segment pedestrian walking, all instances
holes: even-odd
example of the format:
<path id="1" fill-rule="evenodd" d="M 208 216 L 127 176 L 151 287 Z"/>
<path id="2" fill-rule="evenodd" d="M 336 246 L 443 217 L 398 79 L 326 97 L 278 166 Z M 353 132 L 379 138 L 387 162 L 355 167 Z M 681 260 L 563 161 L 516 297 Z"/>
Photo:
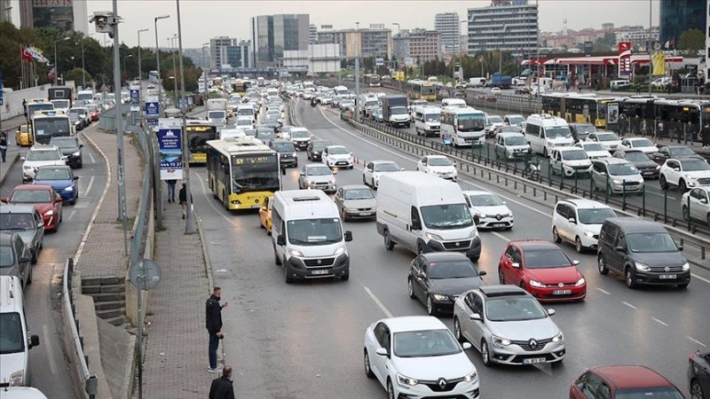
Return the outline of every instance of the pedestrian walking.
<path id="1" fill-rule="evenodd" d="M 6 161 L 6 155 L 8 147 L 8 143 L 6 133 L 2 132 L 1 134 L 0 132 L 0 159 L 1 157 L 3 163 L 7 162 Z"/>
<path id="2" fill-rule="evenodd" d="M 179 192 L 179 200 L 182 210 L 182 219 L 186 218 L 188 202 L 187 199 L 187 191 L 186 184 L 182 182 L 182 186 Z M 190 197 L 190 201 L 189 205 L 192 206 L 193 202 L 193 198 L 191 194 Z"/>
<path id="3" fill-rule="evenodd" d="M 175 188 L 177 181 L 178 180 L 172 179 L 168 180 L 166 180 L 168 191 L 167 200 L 170 204 L 175 202 Z"/>
<path id="4" fill-rule="evenodd" d="M 654 135 L 654 139 L 660 139 L 664 138 L 664 125 L 662 120 L 658 116 L 657 120 L 656 131 Z"/>
<path id="5" fill-rule="evenodd" d="M 642 119 L 640 123 L 640 134 L 645 137 L 646 135 L 647 137 L 647 126 L 646 119 Z"/>
<path id="6" fill-rule="evenodd" d="M 619 120 L 619 131 L 622 138 L 623 138 L 626 132 L 627 126 L 627 121 L 625 113 L 621 113 Z"/>
<path id="7" fill-rule="evenodd" d="M 691 122 L 692 121 L 688 121 L 685 127 L 684 144 L 684 145 L 688 145 L 692 146 L 693 145 L 694 135 L 694 128 Z"/>
<path id="8" fill-rule="evenodd" d="M 222 309 L 228 305 L 228 301 L 220 305 L 221 293 L 221 287 L 214 287 L 213 293 L 206 302 L 206 325 L 209 335 L 209 345 L 208 349 L 209 363 L 209 373 L 218 373 L 222 369 L 217 367 L 217 350 L 219 346 L 219 341 L 225 337 L 222 331 L 222 320 L 221 313 Z"/>
<path id="9" fill-rule="evenodd" d="M 706 149 L 710 149 L 710 122 L 706 121 L 705 125 L 701 131 L 703 148 Z"/>
<path id="10" fill-rule="evenodd" d="M 235 399 L 233 384 L 231 379 L 232 373 L 232 367 L 226 366 L 222 372 L 222 376 L 213 380 L 210 388 L 209 395 L 209 399 Z"/>
<path id="11" fill-rule="evenodd" d="M 23 111 L 25 119 L 28 120 L 28 116 L 27 103 L 26 99 L 23 99 L 22 105 L 23 107 Z"/>

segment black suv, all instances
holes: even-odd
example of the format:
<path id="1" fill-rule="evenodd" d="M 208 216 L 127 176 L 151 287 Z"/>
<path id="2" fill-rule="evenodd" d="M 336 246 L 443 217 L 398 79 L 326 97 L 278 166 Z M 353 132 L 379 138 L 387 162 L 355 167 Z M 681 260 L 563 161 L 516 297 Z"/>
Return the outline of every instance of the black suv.
<path id="1" fill-rule="evenodd" d="M 67 156 L 67 165 L 73 168 L 83 168 L 83 160 L 82 151 L 83 145 L 79 143 L 78 139 L 76 137 L 64 136 L 57 136 L 50 139 L 49 145 L 55 145 L 61 152 L 63 156 Z"/>
<path id="2" fill-rule="evenodd" d="M 658 285 L 676 285 L 682 289 L 687 287 L 691 278 L 690 265 L 681 254 L 682 247 L 678 245 L 663 226 L 655 222 L 638 218 L 622 217 L 606 220 L 602 226 L 598 242 L 598 250 L 597 261 L 600 274 L 605 275 L 611 271 L 624 275 L 626 284 L 630 288 L 636 288 L 639 284 Z"/>
<path id="3" fill-rule="evenodd" d="M 279 154 L 280 162 L 282 168 L 293 167 L 298 167 L 298 159 L 295 146 L 291 141 L 283 139 L 277 139 L 269 142 L 269 146 Z"/>
<path id="4" fill-rule="evenodd" d="M 309 160 L 316 161 L 316 160 L 321 161 L 323 157 L 321 157 L 323 150 L 327 147 L 332 145 L 331 141 L 323 140 L 315 140 L 311 141 L 307 148 L 307 157 Z"/>

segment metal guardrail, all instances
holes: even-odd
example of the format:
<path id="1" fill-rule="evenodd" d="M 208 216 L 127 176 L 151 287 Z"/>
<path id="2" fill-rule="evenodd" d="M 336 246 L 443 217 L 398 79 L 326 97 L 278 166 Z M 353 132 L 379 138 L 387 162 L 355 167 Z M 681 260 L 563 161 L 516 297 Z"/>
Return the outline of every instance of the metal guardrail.
<path id="1" fill-rule="evenodd" d="M 88 367 L 88 356 L 84 354 L 84 346 L 83 339 L 80 334 L 80 327 L 77 319 L 75 306 L 73 302 L 74 298 L 74 294 L 71 280 L 74 268 L 74 262 L 73 258 L 68 258 L 65 264 L 63 279 L 63 287 L 62 287 L 64 311 L 66 316 L 71 316 L 71 320 L 70 325 L 74 350 L 79 363 L 74 364 L 77 369 L 78 375 L 84 379 L 84 390 L 92 399 L 97 393 L 98 381 L 95 375 L 92 375 Z"/>
<path id="2" fill-rule="evenodd" d="M 145 125 L 138 125 L 135 133 L 144 162 L 143 169 L 143 182 L 140 201 L 133 228 L 133 232 L 130 247 L 130 260 L 129 265 L 136 264 L 139 260 L 140 255 L 143 253 L 145 241 L 146 227 L 148 223 L 148 219 L 150 203 L 150 197 L 152 190 L 152 169 L 151 154 L 155 153 L 152 147 L 154 143 L 151 139 L 152 131 Z"/>

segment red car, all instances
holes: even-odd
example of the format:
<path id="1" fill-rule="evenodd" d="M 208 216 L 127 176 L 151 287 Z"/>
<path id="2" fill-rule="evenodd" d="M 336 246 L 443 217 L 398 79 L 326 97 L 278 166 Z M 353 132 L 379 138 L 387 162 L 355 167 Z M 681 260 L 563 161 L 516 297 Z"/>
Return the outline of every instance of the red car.
<path id="1" fill-rule="evenodd" d="M 89 111 L 90 117 L 92 122 L 98 121 L 100 117 L 100 111 L 97 105 L 93 105 L 89 107 Z"/>
<path id="2" fill-rule="evenodd" d="M 9 198 L 0 199 L 1 202 L 9 204 L 34 204 L 39 211 L 43 218 L 45 231 L 57 231 L 60 223 L 62 222 L 62 197 L 54 191 L 53 187 L 48 185 L 19 185 L 14 188 Z"/>
<path id="3" fill-rule="evenodd" d="M 610 399 L 625 398 L 652 398 L 675 399 L 685 399 L 677 387 L 664 377 L 652 370 L 644 366 L 605 366 L 588 369 L 570 386 L 569 399 L 606 398 Z"/>
<path id="4" fill-rule="evenodd" d="M 558 247 L 552 243 L 539 240 L 526 240 L 522 241 L 511 241 L 506 248 L 500 259 L 498 273 L 500 284 L 512 284 L 524 288 L 540 301 L 564 301 L 583 300 L 586 295 L 586 281 L 581 272 L 577 269 L 578 261 L 572 260 Z"/>

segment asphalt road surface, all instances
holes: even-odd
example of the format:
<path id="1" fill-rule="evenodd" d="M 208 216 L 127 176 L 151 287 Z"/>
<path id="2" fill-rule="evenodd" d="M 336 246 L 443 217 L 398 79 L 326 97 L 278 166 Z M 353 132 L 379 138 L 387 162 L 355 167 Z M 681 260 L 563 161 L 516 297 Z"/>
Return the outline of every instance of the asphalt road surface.
<path id="1" fill-rule="evenodd" d="M 270 237 L 260 227 L 256 212 L 232 213 L 225 210 L 208 189 L 205 169 L 193 168 L 194 198 L 203 227 L 216 284 L 222 287 L 223 299 L 231 303 L 224 310 L 226 363 L 235 367 L 235 387 L 242 397 L 305 398 L 383 398 L 387 395 L 378 382 L 365 377 L 362 362 L 363 335 L 367 326 L 380 318 L 392 316 L 426 315 L 424 307 L 406 295 L 406 280 L 409 263 L 415 255 L 398 247 L 393 251 L 386 251 L 373 221 L 346 222 L 345 229 L 353 232 L 354 240 L 348 244 L 351 261 L 351 277 L 349 282 L 326 279 L 286 285 L 280 268 L 274 264 Z M 710 273 L 702 269 L 692 268 L 696 277 L 686 290 L 662 288 L 627 289 L 621 278 L 598 275 L 594 254 L 578 255 L 571 245 L 561 245 L 571 258 L 580 260 L 579 268 L 587 279 L 588 293 L 585 302 L 547 306 L 557 310 L 554 320 L 564 332 L 568 351 L 567 358 L 560 367 L 484 367 L 476 350 L 467 352 L 479 371 L 483 396 L 490 398 L 550 399 L 566 397 L 571 382 L 588 367 L 610 364 L 644 364 L 657 370 L 687 392 L 686 369 L 688 354 L 710 343 L 710 321 L 706 307 L 710 300 Z M 533 239 L 551 240 L 551 209 L 470 178 L 464 178 L 459 182 L 464 189 L 482 188 L 498 192 L 517 217 L 515 229 L 503 232 L 480 232 L 484 250 L 477 266 L 489 274 L 483 279 L 490 284 L 497 284 L 497 262 L 508 240 Z M 357 158 L 393 160 L 407 170 L 415 170 L 416 158 L 354 133 L 334 116 L 299 99 L 295 115 L 316 136 L 348 147 Z M 362 183 L 362 171 L 357 167 L 352 170 L 342 170 L 335 176 L 339 185 Z M 297 189 L 297 170 L 289 169 L 284 179 L 284 189 Z M 304 152 L 299 152 L 299 164 L 309 163 Z M 444 318 L 444 322 L 452 329 L 452 319 Z"/>
<path id="2" fill-rule="evenodd" d="M 61 316 L 61 280 L 66 259 L 74 256 L 97 203 L 101 195 L 106 182 L 104 159 L 84 141 L 83 156 L 83 169 L 74 169 L 75 175 L 79 176 L 79 188 L 80 198 L 75 206 L 64 204 L 63 220 L 57 233 L 46 233 L 44 240 L 44 248 L 40 254 L 37 265 L 33 265 L 33 282 L 25 291 L 25 308 L 31 333 L 39 335 L 41 345 L 30 350 L 29 364 L 32 375 L 32 385 L 53 398 L 76 399 L 70 367 L 75 367 L 69 364 L 64 354 L 60 335 L 62 323 Z M 6 180 L 0 188 L 0 197 L 8 197 L 14 187 L 21 184 L 21 175 L 22 161 L 18 161 L 12 168 Z"/>

